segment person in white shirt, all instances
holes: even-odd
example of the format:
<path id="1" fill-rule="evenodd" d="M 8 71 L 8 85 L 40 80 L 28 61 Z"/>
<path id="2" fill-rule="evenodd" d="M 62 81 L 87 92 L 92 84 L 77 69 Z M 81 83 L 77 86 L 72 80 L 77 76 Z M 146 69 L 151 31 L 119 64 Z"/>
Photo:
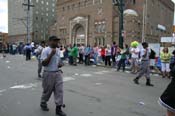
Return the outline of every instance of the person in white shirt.
<path id="1" fill-rule="evenodd" d="M 130 72 L 134 73 L 137 73 L 138 71 L 138 65 L 139 55 L 140 51 L 138 47 L 132 47 L 130 51 L 131 53 L 131 59 L 132 71 Z"/>
<path id="2" fill-rule="evenodd" d="M 60 57 L 63 62 L 64 59 L 64 53 L 65 51 L 63 47 L 61 45 L 60 52 Z"/>
<path id="3" fill-rule="evenodd" d="M 111 46 L 109 45 L 107 45 L 107 48 L 105 50 L 105 66 L 109 65 L 110 67 L 111 65 Z"/>
<path id="4" fill-rule="evenodd" d="M 84 60 L 83 61 L 84 51 L 85 48 L 83 44 L 79 46 L 79 63 L 82 64 L 83 64 Z"/>
<path id="5" fill-rule="evenodd" d="M 40 57 L 41 59 L 41 54 L 43 50 L 45 47 L 45 41 L 42 41 L 41 43 L 35 51 L 38 61 L 38 78 L 42 78 L 41 74 L 42 70 L 42 63 Z"/>

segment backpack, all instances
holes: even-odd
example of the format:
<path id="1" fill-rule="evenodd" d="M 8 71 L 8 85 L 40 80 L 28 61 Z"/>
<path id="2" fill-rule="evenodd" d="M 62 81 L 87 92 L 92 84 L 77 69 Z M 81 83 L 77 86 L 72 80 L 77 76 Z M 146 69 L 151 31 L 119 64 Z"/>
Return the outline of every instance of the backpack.
<path id="1" fill-rule="evenodd" d="M 149 59 L 155 59 L 156 55 L 155 51 L 151 49 L 151 52 L 149 56 Z"/>

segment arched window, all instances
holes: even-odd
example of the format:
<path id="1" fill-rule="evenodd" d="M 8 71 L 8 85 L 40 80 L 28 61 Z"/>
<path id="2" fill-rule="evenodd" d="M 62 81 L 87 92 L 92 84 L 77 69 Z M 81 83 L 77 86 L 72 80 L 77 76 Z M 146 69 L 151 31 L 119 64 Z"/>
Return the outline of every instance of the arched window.
<path id="1" fill-rule="evenodd" d="M 133 4 L 136 4 L 136 0 L 133 0 Z"/>

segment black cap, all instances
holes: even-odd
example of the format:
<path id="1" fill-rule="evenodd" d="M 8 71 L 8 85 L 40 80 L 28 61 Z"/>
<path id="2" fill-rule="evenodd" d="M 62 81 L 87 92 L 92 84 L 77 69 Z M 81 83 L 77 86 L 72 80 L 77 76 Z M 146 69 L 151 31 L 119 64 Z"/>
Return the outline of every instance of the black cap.
<path id="1" fill-rule="evenodd" d="M 60 40 L 61 39 L 56 36 L 50 36 L 49 38 L 49 42 L 50 41 Z"/>

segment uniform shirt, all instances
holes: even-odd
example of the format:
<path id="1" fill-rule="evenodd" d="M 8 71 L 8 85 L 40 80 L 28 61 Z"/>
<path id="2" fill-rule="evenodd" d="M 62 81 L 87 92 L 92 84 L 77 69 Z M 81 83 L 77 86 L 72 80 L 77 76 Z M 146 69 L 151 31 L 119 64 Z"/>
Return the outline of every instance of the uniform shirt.
<path id="1" fill-rule="evenodd" d="M 27 45 L 23 48 L 26 50 L 32 50 L 32 49 L 31 45 Z"/>
<path id="2" fill-rule="evenodd" d="M 52 56 L 50 63 L 46 66 L 44 68 L 45 71 L 58 71 L 59 70 L 58 65 L 61 61 L 60 56 L 60 49 L 58 48 L 56 48 L 56 52 L 55 55 Z M 42 61 L 48 58 L 48 57 L 51 53 L 52 52 L 52 48 L 48 47 L 47 47 L 45 48 L 44 48 L 41 55 L 41 59 Z"/>
<path id="3" fill-rule="evenodd" d="M 132 56 L 130 57 L 135 58 L 139 58 L 139 52 L 140 52 L 139 48 L 131 48 Z M 138 53 L 138 54 L 133 53 L 134 51 Z"/>
<path id="4" fill-rule="evenodd" d="M 145 55 L 146 49 L 141 49 L 141 54 L 140 52 L 141 56 L 141 60 L 145 60 L 145 61 L 149 60 L 149 56 L 151 52 L 149 48 L 147 48 L 147 50 L 146 57 L 142 57 Z"/>

